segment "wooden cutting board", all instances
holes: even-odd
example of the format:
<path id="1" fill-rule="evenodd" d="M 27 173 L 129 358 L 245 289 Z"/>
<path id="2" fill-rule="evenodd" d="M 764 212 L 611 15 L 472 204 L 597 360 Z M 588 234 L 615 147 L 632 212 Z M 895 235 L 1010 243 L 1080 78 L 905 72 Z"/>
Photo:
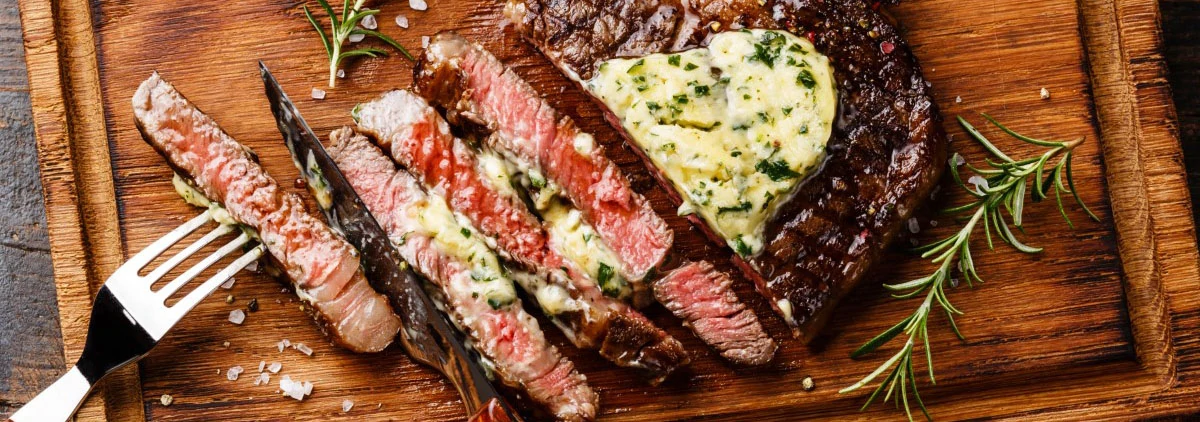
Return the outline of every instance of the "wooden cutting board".
<path id="1" fill-rule="evenodd" d="M 951 291 L 967 341 L 956 340 L 939 317 L 930 324 L 939 384 L 920 388 L 934 416 L 946 419 L 985 417 L 1053 419 L 1125 418 L 1197 412 L 1200 407 L 1200 283 L 1196 243 L 1161 48 L 1156 0 L 913 0 L 892 8 L 937 94 L 955 150 L 977 163 L 984 154 L 952 121 L 956 114 L 980 122 L 976 112 L 985 112 L 1036 138 L 1088 138 L 1075 160 L 1076 186 L 1103 221 L 1091 222 L 1075 207 L 1069 211 L 1078 228 L 1070 231 L 1052 206 L 1040 204 L 1027 209 L 1027 243 L 1047 247 L 1043 255 L 1027 256 L 1002 247 L 988 253 L 977 237 L 977 265 L 987 284 Z M 327 63 L 297 1 L 181 2 L 122 0 L 20 0 L 65 352 L 70 361 L 82 350 L 92 293 L 124 259 L 197 212 L 172 193 L 168 166 L 138 137 L 129 101 L 138 83 L 156 70 L 261 157 L 269 172 L 288 185 L 297 175 L 271 119 L 255 65 L 263 59 L 321 134 L 349 122 L 349 108 L 389 88 L 409 86 L 411 64 L 399 57 L 355 62 L 324 101 L 310 99 L 311 87 L 324 87 Z M 411 362 L 397 347 L 377 355 L 354 355 L 328 345 L 288 292 L 264 275 L 243 273 L 232 288 L 205 302 L 139 365 L 108 378 L 80 413 L 80 420 L 457 420 L 465 416 L 453 389 L 434 372 Z M 915 302 L 891 300 L 878 285 L 928 274 L 931 264 L 896 251 L 881 262 L 839 309 L 821 339 L 807 347 L 794 339 L 743 279 L 736 286 L 783 346 L 773 365 L 756 369 L 735 369 L 721 362 L 662 308 L 650 308 L 648 316 L 683 341 L 696 357 L 691 368 L 656 389 L 644 385 L 633 372 L 612 368 L 592 353 L 574 350 L 556 333 L 550 334 L 601 393 L 603 420 L 691 419 L 790 420 L 803 418 L 900 419 L 903 413 L 883 404 L 858 412 L 868 390 L 841 396 L 836 391 L 860 378 L 896 350 L 893 343 L 866 359 L 850 360 L 848 352 L 913 310 Z M 727 252 L 711 247 L 674 212 L 663 193 L 584 96 L 501 22 L 499 2 L 432 1 L 429 12 L 412 11 L 404 1 L 379 1 L 381 30 L 417 50 L 423 36 L 451 28 L 484 44 L 543 93 L 549 101 L 593 133 L 676 231 L 677 247 L 685 256 L 710 259 L 730 271 Z M 299 403 L 276 392 L 283 374 L 316 383 L 312 398 Z M 914 240 L 926 242 L 948 233 L 956 223 L 943 216 L 935 229 L 926 215 Z M 283 363 L 270 386 L 252 386 L 259 361 Z M 240 327 L 227 322 L 228 313 L 254 298 L 261 305 Z M 988 129 L 1004 150 L 1021 155 L 1040 152 Z M 313 347 L 312 357 L 275 346 L 284 338 Z M 238 381 L 227 381 L 225 371 L 236 364 L 248 369 Z M 412 28 L 400 29 L 392 20 L 403 12 Z M 808 375 L 817 387 L 808 393 L 799 386 Z M 341 409 L 344 398 L 357 403 L 347 415 Z M 170 407 L 158 402 L 165 393 L 175 397 Z M 953 194 L 939 203 L 964 200 Z"/>

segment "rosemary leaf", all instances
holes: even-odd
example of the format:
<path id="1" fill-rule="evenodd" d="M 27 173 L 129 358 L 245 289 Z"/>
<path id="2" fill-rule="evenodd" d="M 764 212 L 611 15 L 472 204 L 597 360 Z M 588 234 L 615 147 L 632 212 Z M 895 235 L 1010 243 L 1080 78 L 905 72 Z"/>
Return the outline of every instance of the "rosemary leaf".
<path id="1" fill-rule="evenodd" d="M 1038 203 L 1054 191 L 1056 207 L 1069 226 L 1073 228 L 1062 200 L 1063 193 L 1070 193 L 1083 210 L 1094 220 L 1099 221 L 1078 195 L 1071 173 L 1072 150 L 1083 142 L 1082 138 L 1066 142 L 1046 141 L 1022 135 L 1002 125 L 990 116 L 983 114 L 985 119 L 1006 134 L 1022 142 L 1047 148 L 1042 154 L 1014 161 L 961 116 L 958 123 L 993 157 L 985 159 L 986 167 L 980 168 L 967 164 L 963 167 L 976 177 L 982 177 L 987 183 L 964 182 L 956 158 L 951 160 L 949 172 L 955 184 L 974 197 L 970 203 L 943 209 L 944 214 L 958 215 L 963 226 L 954 234 L 912 250 L 939 267 L 929 275 L 901 283 L 883 285 L 898 299 L 912 298 L 924 293 L 924 299 L 912 314 L 868 341 L 851 353 L 851 358 L 859 358 L 871 353 L 903 333 L 908 335 L 902 348 L 861 380 L 839 391 L 840 394 L 852 392 L 872 383 L 884 373 L 888 372 L 863 404 L 864 410 L 883 393 L 882 402 L 892 401 L 912 421 L 913 410 L 909 400 L 910 395 L 926 419 L 933 419 L 919 395 L 913 356 L 918 343 L 923 349 L 930 384 L 936 383 L 928 330 L 928 323 L 935 306 L 941 310 L 951 331 L 961 340 L 965 340 L 954 318 L 963 313 L 950 302 L 945 285 L 958 286 L 951 278 L 955 268 L 970 287 L 983 282 L 976 269 L 970 245 L 971 236 L 981 224 L 989 250 L 994 248 L 991 232 L 1020 253 L 1038 254 L 1044 249 L 1024 244 L 1010 227 L 1009 218 L 1022 235 L 1026 196 Z"/>

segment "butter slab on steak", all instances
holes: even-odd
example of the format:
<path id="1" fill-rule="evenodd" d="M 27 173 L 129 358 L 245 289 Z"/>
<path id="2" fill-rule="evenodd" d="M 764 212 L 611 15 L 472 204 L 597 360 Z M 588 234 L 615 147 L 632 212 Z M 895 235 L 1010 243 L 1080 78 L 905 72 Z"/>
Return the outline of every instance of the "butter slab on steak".
<path id="1" fill-rule="evenodd" d="M 440 288 L 446 310 L 473 340 L 470 344 L 485 357 L 505 384 L 522 390 L 560 419 L 592 419 L 596 413 L 598 397 L 586 382 L 586 377 L 576 371 L 572 362 L 559 354 L 556 348 L 547 342 L 536 320 L 522 309 L 519 301 L 495 309 L 485 299 L 471 293 L 476 281 L 472 272 L 476 260 L 485 259 L 498 266 L 494 256 L 465 259 L 453 250 L 453 245 L 428 230 L 420 221 L 432 200 L 444 208 L 444 201 L 430 197 L 411 174 L 396 168 L 395 164 L 364 136 L 343 128 L 332 132 L 329 153 L 348 181 L 389 235 L 400 254 L 418 272 Z M 450 236 L 460 236 L 459 231 L 468 229 L 458 226 L 442 228 L 451 231 Z"/>
<path id="2" fill-rule="evenodd" d="M 536 171 L 557 185 L 569 202 L 579 209 L 600 234 L 604 243 L 612 247 L 611 238 L 627 251 L 620 256 L 631 270 L 630 279 L 651 284 L 654 297 L 681 319 L 722 356 L 735 363 L 752 365 L 768 363 L 773 356 L 776 346 L 760 325 L 756 315 L 741 304 L 732 290 L 728 277 L 706 263 L 687 264 L 688 269 L 675 269 L 663 281 L 635 279 L 664 260 L 673 242 L 673 234 L 641 195 L 632 190 L 627 179 L 588 134 L 577 127 L 571 118 L 557 112 L 527 83 L 484 48 L 451 31 L 436 34 L 415 68 L 414 84 L 419 94 L 447 110 L 450 117 L 485 127 L 490 133 L 485 143 L 528 172 Z M 692 302 L 694 296 L 683 289 L 696 288 L 720 297 L 722 306 L 729 307 L 716 313 L 739 315 L 741 324 L 721 326 L 709 323 L 714 302 Z"/>
<path id="3" fill-rule="evenodd" d="M 400 322 L 385 297 L 372 289 L 361 271 L 357 251 L 323 222 L 309 213 L 298 195 L 283 190 L 274 178 L 267 174 L 250 151 L 227 134 L 208 116 L 195 107 L 171 85 L 155 73 L 136 90 L 133 103 L 137 126 L 145 141 L 160 153 L 177 172 L 186 177 L 207 197 L 221 204 L 234 220 L 256 231 L 274 261 L 293 284 L 297 295 L 312 308 L 315 317 L 335 343 L 357 352 L 377 352 L 390 344 L 400 327 Z"/>
<path id="4" fill-rule="evenodd" d="M 606 296 L 592 279 L 549 245 L 548 236 L 541 223 L 509 187 L 505 190 L 505 181 L 491 180 L 482 167 L 475 150 L 464 141 L 453 136 L 446 121 L 421 98 L 406 91 L 397 90 L 386 93 L 376 100 L 362 104 L 356 109 L 359 128 L 369 134 L 398 163 L 410 172 L 431 191 L 446 198 L 452 209 L 465 216 L 495 245 L 497 251 L 525 273 L 514 276 L 577 347 L 597 349 L 606 358 L 618 365 L 646 370 L 655 384 L 690 360 L 682 344 L 623 302 Z"/>
<path id="5" fill-rule="evenodd" d="M 827 159 L 820 171 L 797 187 L 793 197 L 767 222 L 763 251 L 736 261 L 800 338 L 811 340 L 832 312 L 835 303 L 853 288 L 939 179 L 948 146 L 938 112 L 916 60 L 892 23 L 876 10 L 879 4 L 860 0 L 655 0 L 644 1 L 548 0 L 510 0 L 505 11 L 523 35 L 569 77 L 579 83 L 592 77 L 600 61 L 697 48 L 716 32 L 738 28 L 783 29 L 809 38 L 821 53 L 830 58 L 839 95 L 839 115 L 827 147 Z M 692 221 L 716 239 L 713 230 L 693 215 Z M 660 176 L 660 180 L 679 202 L 678 193 Z"/>

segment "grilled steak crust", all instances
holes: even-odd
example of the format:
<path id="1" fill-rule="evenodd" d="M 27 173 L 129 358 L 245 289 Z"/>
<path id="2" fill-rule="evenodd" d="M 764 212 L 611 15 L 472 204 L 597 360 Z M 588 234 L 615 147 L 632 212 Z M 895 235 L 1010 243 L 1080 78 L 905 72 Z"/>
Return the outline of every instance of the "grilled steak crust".
<path id="1" fill-rule="evenodd" d="M 523 35 L 570 77 L 579 82 L 590 78 L 598 61 L 619 57 L 682 50 L 699 46 L 716 31 L 738 27 L 784 29 L 810 38 L 821 52 L 830 58 L 839 92 L 839 117 L 827 147 L 828 157 L 821 171 L 798 187 L 793 198 L 767 223 L 765 249 L 757 255 L 737 262 L 800 338 L 811 341 L 841 297 L 850 291 L 893 238 L 903 222 L 933 188 L 942 170 L 947 144 L 937 109 L 916 60 L 892 23 L 867 0 L 681 0 L 615 1 L 577 0 L 510 0 L 506 12 Z M 711 229 L 693 217 L 692 221 L 712 235 Z"/>
<path id="2" fill-rule="evenodd" d="M 282 190 L 277 182 L 260 167 L 252 153 L 220 129 L 214 121 L 190 103 L 172 86 L 155 73 L 141 85 L 134 95 L 133 104 L 137 126 L 146 141 L 162 155 L 176 171 L 188 178 L 209 198 L 222 204 L 234 220 L 255 230 L 271 256 L 294 286 L 298 295 L 313 308 L 315 316 L 334 342 L 355 352 L 373 352 L 383 350 L 392 340 L 400 327 L 400 320 L 393 312 L 385 297 L 372 289 L 361 272 L 357 251 L 323 222 L 307 212 L 299 196 Z"/>
<path id="3" fill-rule="evenodd" d="M 527 83 L 485 49 L 452 32 L 436 34 L 415 68 L 414 83 L 419 93 L 435 104 L 445 108 L 452 119 L 485 127 L 490 133 L 485 143 L 527 168 L 534 168 L 559 185 L 571 202 L 589 210 L 584 216 L 598 228 L 607 227 L 611 236 L 602 239 L 607 245 L 611 237 L 637 255 L 626 255 L 627 267 L 647 270 L 663 260 L 673 241 L 673 234 L 640 194 L 632 191 L 626 178 L 600 149 L 586 155 L 577 150 L 575 138 L 586 136 L 588 145 L 592 143 L 590 136 L 578 129 L 570 118 L 559 114 Z M 738 364 L 760 364 L 769 362 L 776 345 L 763 331 L 755 314 L 740 304 L 725 274 L 719 273 L 710 265 L 693 264 L 692 271 L 679 272 L 670 285 L 653 287 L 655 297 L 691 327 L 697 335 L 724 357 Z M 693 295 L 676 289 L 683 286 L 700 289 L 720 297 L 722 305 L 733 309 L 725 313 L 738 315 L 742 323 L 735 326 L 720 326 L 703 322 L 712 315 L 705 309 L 716 302 L 692 302 Z M 748 338 L 758 342 L 756 351 L 741 351 Z M 626 277 L 642 277 L 645 273 L 637 273 Z M 650 280 L 651 285 L 663 282 Z"/>
<path id="4" fill-rule="evenodd" d="M 568 298 L 561 298 L 564 304 L 539 303 L 576 346 L 583 348 L 599 348 L 602 355 L 618 365 L 643 369 L 649 372 L 655 384 L 690 360 L 681 343 L 651 323 L 629 305 L 604 295 L 596 282 L 549 245 L 548 235 L 536 217 L 513 192 L 505 192 L 484 174 L 473 148 L 451 134 L 445 120 L 421 98 L 406 91 L 391 91 L 374 101 L 360 105 L 358 115 L 360 129 L 373 136 L 378 144 L 431 191 L 446 197 L 453 210 L 464 215 L 486 236 L 495 241 L 497 251 L 535 280 L 521 283 L 535 300 L 545 300 L 537 285 L 549 281 L 552 290 L 564 289 Z M 554 315 L 549 309 L 562 309 Z"/>
<path id="5" fill-rule="evenodd" d="M 592 136 L 579 129 L 569 117 L 561 115 L 546 102 L 524 81 L 483 48 L 452 32 L 444 32 L 436 35 L 414 69 L 414 89 L 433 104 L 447 109 L 451 118 L 463 118 L 487 127 L 495 136 L 487 137 L 488 146 L 525 168 L 535 169 L 561 188 L 563 196 L 592 223 L 600 237 L 622 259 L 622 271 L 627 279 L 639 282 L 653 268 L 663 261 L 673 241 L 673 234 L 644 198 L 632 190 L 628 181 L 613 162 L 609 161 L 599 146 L 588 146 L 589 151 L 581 151 L 580 144 L 593 145 Z"/>
<path id="6" fill-rule="evenodd" d="M 347 127 L 332 132 L 329 151 L 335 162 L 367 207 L 393 239 L 405 239 L 394 243 L 404 259 L 426 278 L 440 287 L 447 310 L 453 318 L 473 339 L 471 345 L 490 361 L 504 384 L 523 390 L 557 417 L 565 420 L 594 418 L 598 397 L 586 382 L 586 378 L 575 370 L 572 362 L 560 355 L 555 347 L 547 342 L 536 321 L 518 303 L 496 310 L 483 300 L 471 295 L 471 263 L 447 250 L 415 221 L 421 217 L 416 205 L 427 202 L 429 198 L 412 175 L 404 171 L 398 171 L 393 163 L 363 135 L 356 134 Z"/>

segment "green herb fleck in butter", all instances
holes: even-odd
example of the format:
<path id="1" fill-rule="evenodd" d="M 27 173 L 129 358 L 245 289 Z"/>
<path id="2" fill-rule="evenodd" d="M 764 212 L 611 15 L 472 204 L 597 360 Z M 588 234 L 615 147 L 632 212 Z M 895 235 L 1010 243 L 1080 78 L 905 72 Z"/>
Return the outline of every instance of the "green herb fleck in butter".
<path id="1" fill-rule="evenodd" d="M 708 47 L 668 55 L 656 54 L 634 59 L 614 59 L 603 63 L 585 86 L 615 113 L 638 146 L 671 181 L 685 199 L 679 214 L 697 213 L 741 255 L 753 255 L 762 250 L 764 224 L 801 181 L 821 166 L 837 109 L 836 89 L 827 57 L 820 55 L 808 40 L 777 30 L 742 30 L 715 35 Z"/>

